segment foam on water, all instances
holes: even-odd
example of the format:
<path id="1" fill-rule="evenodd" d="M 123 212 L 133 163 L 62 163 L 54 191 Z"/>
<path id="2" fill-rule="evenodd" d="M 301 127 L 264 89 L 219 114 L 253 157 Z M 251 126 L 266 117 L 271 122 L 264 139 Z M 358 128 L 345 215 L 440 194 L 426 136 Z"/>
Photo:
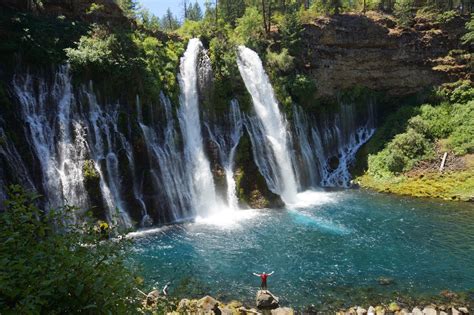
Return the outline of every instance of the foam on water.
<path id="1" fill-rule="evenodd" d="M 258 216 L 258 210 L 254 209 L 242 210 L 237 210 L 227 207 L 216 213 L 205 217 L 197 217 L 195 221 L 198 224 L 211 225 L 223 228 L 235 228 L 239 227 L 239 222 L 244 220 L 248 220 Z"/>

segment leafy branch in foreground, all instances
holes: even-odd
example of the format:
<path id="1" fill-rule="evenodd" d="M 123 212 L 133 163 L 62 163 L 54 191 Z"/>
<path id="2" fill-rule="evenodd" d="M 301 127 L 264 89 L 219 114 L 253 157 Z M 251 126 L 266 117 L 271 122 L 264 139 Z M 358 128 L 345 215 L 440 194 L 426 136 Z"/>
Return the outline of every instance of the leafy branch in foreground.
<path id="1" fill-rule="evenodd" d="M 10 186 L 9 191 L 9 199 L 5 203 L 5 211 L 0 214 L 0 274 L 0 309 L 6 313 L 36 314 L 43 313 L 53 314 L 68 313 L 120 314 L 127 313 L 136 313 L 139 304 L 136 289 L 138 282 L 133 270 L 126 260 L 125 254 L 130 242 L 104 223 L 98 225 L 86 219 L 82 225 L 72 225 L 75 208 L 68 206 L 45 213 L 35 205 L 38 196 L 25 192 L 20 186 Z"/>

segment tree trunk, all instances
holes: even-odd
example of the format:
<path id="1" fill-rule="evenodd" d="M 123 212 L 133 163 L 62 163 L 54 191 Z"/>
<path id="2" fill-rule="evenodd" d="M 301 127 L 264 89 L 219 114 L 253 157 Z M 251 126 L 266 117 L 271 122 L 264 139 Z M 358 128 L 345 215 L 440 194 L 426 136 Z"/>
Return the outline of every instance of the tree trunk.
<path id="1" fill-rule="evenodd" d="M 267 24 L 267 18 L 266 5 L 265 0 L 262 0 L 262 12 L 264 28 L 265 32 L 268 33 Z"/>
<path id="2" fill-rule="evenodd" d="M 217 26 L 218 20 L 218 0 L 215 0 L 215 22 Z"/>
<path id="3" fill-rule="evenodd" d="M 366 0 L 363 0 L 363 13 L 366 13 Z"/>

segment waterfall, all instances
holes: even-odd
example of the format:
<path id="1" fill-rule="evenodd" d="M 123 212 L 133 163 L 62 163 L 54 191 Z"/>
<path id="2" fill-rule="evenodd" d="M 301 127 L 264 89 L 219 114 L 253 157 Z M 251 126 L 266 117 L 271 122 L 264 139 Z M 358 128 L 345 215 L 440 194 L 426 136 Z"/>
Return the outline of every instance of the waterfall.
<path id="1" fill-rule="evenodd" d="M 179 83 L 181 90 L 180 98 L 179 121 L 184 143 L 184 148 L 186 164 L 190 171 L 192 186 L 192 205 L 197 214 L 204 216 L 215 211 L 217 204 L 217 200 L 214 183 L 209 161 L 204 150 L 199 111 L 198 78 L 198 63 L 202 45 L 198 39 L 191 39 L 188 44 L 187 50 L 181 59 L 179 79 Z"/>
<path id="2" fill-rule="evenodd" d="M 171 213 L 171 220 L 176 221 L 186 218 L 191 207 L 192 195 L 192 187 L 183 156 L 176 143 L 177 135 L 175 128 L 175 123 L 172 113 L 172 106 L 170 100 L 162 92 L 160 95 L 161 104 L 164 106 L 166 123 L 161 133 L 163 134 L 163 140 L 160 140 L 155 129 L 144 124 L 142 116 L 142 111 L 139 99 L 137 99 L 137 104 L 138 120 L 148 152 L 155 189 L 164 191 L 167 203 Z"/>
<path id="3" fill-rule="evenodd" d="M 62 66 L 56 74 L 53 85 L 50 89 L 42 79 L 39 84 L 36 94 L 34 78 L 29 74 L 24 77 L 14 77 L 13 86 L 21 106 L 21 112 L 30 142 L 39 160 L 43 177 L 43 189 L 48 200 L 48 207 L 59 207 L 65 204 L 73 204 L 85 210 L 88 206 L 87 194 L 84 187 L 82 170 L 86 152 L 83 129 L 78 122 L 72 118 L 72 108 L 75 103 L 68 66 Z"/>
<path id="4" fill-rule="evenodd" d="M 206 124 L 210 139 L 217 147 L 219 154 L 219 159 L 225 173 L 227 192 L 226 194 L 228 207 L 231 209 L 238 209 L 238 199 L 236 193 L 236 183 L 234 177 L 234 163 L 236 150 L 243 133 L 243 121 L 238 102 L 236 99 L 231 101 L 229 113 L 225 120 L 226 128 L 222 126 L 214 125 L 212 127 Z"/>
<path id="5" fill-rule="evenodd" d="M 270 188 L 275 192 L 280 194 L 285 203 L 292 203 L 296 201 L 297 189 L 297 185 L 289 151 L 287 129 L 286 122 L 280 112 L 278 106 L 272 87 L 265 72 L 261 61 L 257 53 L 241 45 L 238 50 L 238 67 L 247 89 L 252 97 L 254 108 L 260 123 L 250 122 L 249 125 L 260 135 L 253 140 L 258 140 L 263 142 L 257 143 L 253 142 L 253 146 L 266 144 L 265 152 L 267 155 L 266 159 L 275 159 L 270 163 L 261 163 L 261 157 L 257 159 L 257 164 L 265 177 Z M 262 164 L 266 164 L 267 169 L 262 169 Z"/>
<path id="6" fill-rule="evenodd" d="M 302 167 L 304 174 L 300 174 L 305 180 L 307 186 L 314 187 L 320 186 L 327 187 L 342 187 L 349 188 L 351 177 L 349 170 L 350 166 L 354 162 L 356 154 L 360 147 L 369 140 L 375 131 L 374 125 L 373 108 L 373 103 L 369 101 L 366 123 L 356 127 L 354 105 L 350 104 L 340 104 L 340 113 L 336 114 L 333 120 L 322 123 L 321 130 L 315 125 L 311 127 L 308 117 L 299 106 L 293 106 L 293 128 L 298 145 Z M 335 159 L 337 163 L 336 167 L 331 166 L 331 159 Z"/>
<path id="7" fill-rule="evenodd" d="M 88 141 L 90 148 L 90 154 L 94 162 L 95 167 L 100 176 L 100 186 L 103 198 L 108 209 L 108 220 L 126 227 L 131 227 L 132 225 L 125 202 L 122 197 L 123 191 L 119 161 L 117 155 L 119 150 L 123 150 L 126 144 L 119 142 L 124 138 L 118 130 L 118 112 L 119 104 L 109 106 L 105 112 L 98 103 L 91 84 L 88 89 L 83 88 L 83 94 L 87 97 L 89 108 L 89 112 L 84 119 L 90 132 Z"/>

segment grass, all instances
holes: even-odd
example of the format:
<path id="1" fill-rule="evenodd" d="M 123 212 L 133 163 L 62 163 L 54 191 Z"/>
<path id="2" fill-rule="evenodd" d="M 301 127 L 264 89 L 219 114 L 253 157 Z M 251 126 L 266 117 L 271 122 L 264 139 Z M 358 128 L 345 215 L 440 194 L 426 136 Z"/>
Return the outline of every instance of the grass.
<path id="1" fill-rule="evenodd" d="M 441 198 L 447 200 L 470 201 L 474 200 L 474 168 L 466 169 L 468 170 L 447 172 L 443 173 L 430 171 L 422 175 L 414 176 L 409 176 L 403 175 L 385 178 L 376 178 L 367 174 L 355 179 L 361 187 L 382 192 L 419 197 Z"/>

